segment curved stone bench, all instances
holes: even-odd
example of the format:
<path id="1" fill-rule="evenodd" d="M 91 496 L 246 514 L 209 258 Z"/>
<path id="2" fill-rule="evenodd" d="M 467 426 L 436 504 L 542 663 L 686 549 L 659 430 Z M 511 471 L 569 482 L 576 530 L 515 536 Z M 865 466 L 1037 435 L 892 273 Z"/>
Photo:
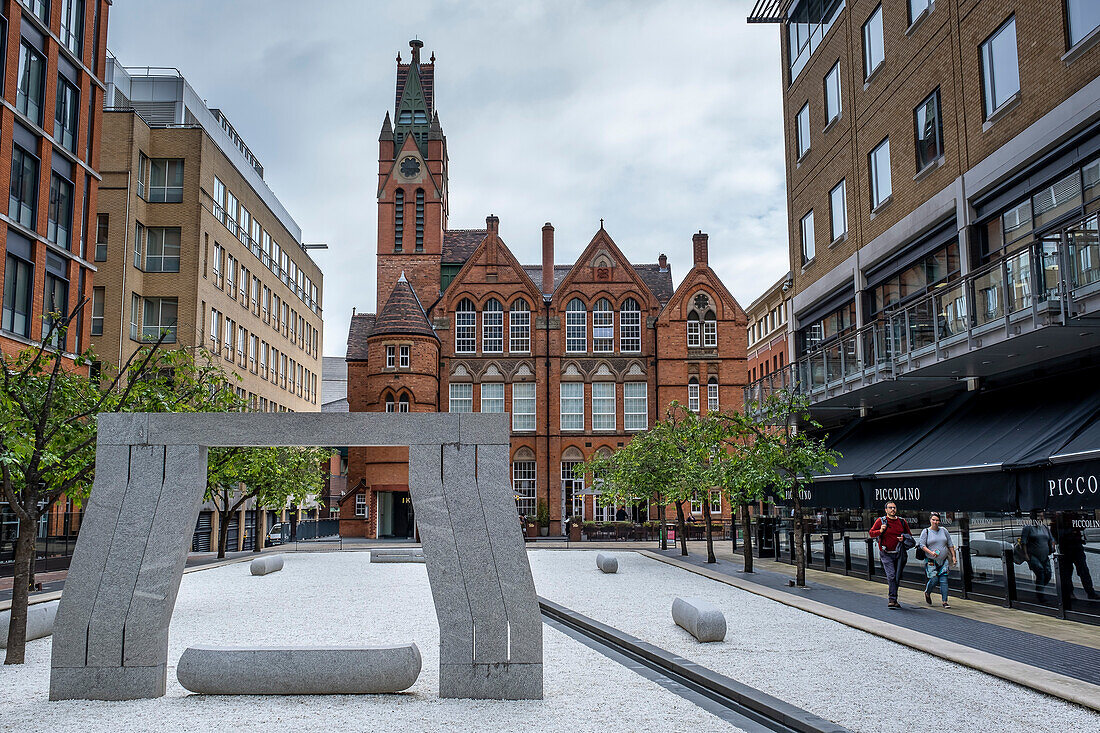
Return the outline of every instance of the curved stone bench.
<path id="1" fill-rule="evenodd" d="M 283 567 L 283 557 L 280 553 L 279 555 L 271 555 L 258 558 L 252 561 L 250 567 L 250 571 L 253 576 L 261 576 L 281 570 Z"/>
<path id="2" fill-rule="evenodd" d="M 26 641 L 42 638 L 52 635 L 59 601 L 48 602 L 30 605 L 27 610 Z M 6 648 L 10 619 L 10 610 L 0 611 L 0 648 Z"/>
<path id="3" fill-rule="evenodd" d="M 696 598 L 686 598 L 676 597 L 673 602 L 672 613 L 675 623 L 683 628 L 695 637 L 699 642 L 723 641 L 726 633 L 726 622 L 722 611 L 708 601 Z"/>
<path id="4" fill-rule="evenodd" d="M 609 574 L 613 574 L 617 572 L 618 565 L 616 556 L 610 555 L 606 555 L 602 553 L 598 553 L 596 557 L 596 563 L 598 568 L 604 573 Z"/>
<path id="5" fill-rule="evenodd" d="M 369 551 L 371 563 L 425 563 L 426 559 L 423 550 L 418 548 L 394 548 L 390 549 L 373 549 Z"/>
<path id="6" fill-rule="evenodd" d="M 398 693 L 415 684 L 421 669 L 421 656 L 417 645 L 411 644 L 369 647 L 272 647 L 268 648 L 188 647 L 177 664 L 177 677 L 181 685 L 189 691 L 204 694 L 275 695 Z"/>

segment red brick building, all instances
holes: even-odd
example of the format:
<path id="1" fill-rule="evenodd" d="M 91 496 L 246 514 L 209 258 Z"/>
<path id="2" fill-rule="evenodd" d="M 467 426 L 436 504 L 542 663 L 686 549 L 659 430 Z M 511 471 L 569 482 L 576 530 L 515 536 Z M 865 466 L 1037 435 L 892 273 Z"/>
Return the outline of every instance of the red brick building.
<path id="1" fill-rule="evenodd" d="M 484 229 L 449 229 L 446 140 L 434 104 L 434 62 L 420 62 L 421 42 L 413 40 L 411 64 L 398 63 L 394 119 L 387 112 L 379 140 L 377 281 L 379 313 L 353 315 L 347 346 L 349 410 L 354 411 L 471 411 L 511 413 L 512 475 L 519 513 L 533 516 L 541 504 L 548 506 L 552 534 L 561 532 L 567 517 L 612 521 L 618 508 L 597 507 L 572 474 L 572 466 L 600 451 L 614 451 L 661 418 L 669 402 L 676 399 L 696 410 L 739 409 L 746 380 L 746 314 L 708 264 L 706 233 L 693 235 L 693 266 L 677 288 L 664 254 L 651 264 L 635 264 L 601 225 L 573 264 L 554 264 L 554 228 L 548 223 L 542 228 L 542 262 L 522 265 L 500 235 L 498 217 L 489 214 Z M 350 448 L 347 491 L 340 504 L 341 534 L 348 536 L 412 536 L 415 528 L 408 493 L 407 448 Z M 635 521 L 656 517 L 656 507 L 622 507 Z"/>

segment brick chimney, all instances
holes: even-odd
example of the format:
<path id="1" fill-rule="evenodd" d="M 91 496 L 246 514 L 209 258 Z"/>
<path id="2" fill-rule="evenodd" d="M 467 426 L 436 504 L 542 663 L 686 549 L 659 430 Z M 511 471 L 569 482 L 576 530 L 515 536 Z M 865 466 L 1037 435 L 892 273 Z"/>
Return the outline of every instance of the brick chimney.
<path id="1" fill-rule="evenodd" d="M 554 228 L 550 222 L 546 222 L 542 229 L 542 267 L 541 272 L 542 278 L 541 289 L 544 294 L 549 294 L 553 292 L 554 286 Z"/>
<path id="2" fill-rule="evenodd" d="M 666 271 L 668 268 L 667 259 L 666 254 L 662 253 L 659 255 L 658 262 L 660 271 Z"/>
<path id="3" fill-rule="evenodd" d="M 489 233 L 498 234 L 499 226 L 499 218 L 495 214 L 491 214 L 486 217 L 486 227 Z"/>
<path id="4" fill-rule="evenodd" d="M 699 232 L 693 235 L 693 262 L 695 266 L 708 266 L 708 235 L 700 230 Z"/>

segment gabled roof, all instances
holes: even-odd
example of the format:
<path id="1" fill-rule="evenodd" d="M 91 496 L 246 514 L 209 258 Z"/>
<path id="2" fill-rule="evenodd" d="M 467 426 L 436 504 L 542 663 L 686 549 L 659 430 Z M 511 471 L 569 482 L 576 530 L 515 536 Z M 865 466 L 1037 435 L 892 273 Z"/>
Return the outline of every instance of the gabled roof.
<path id="1" fill-rule="evenodd" d="M 367 343 L 376 322 L 376 315 L 372 313 L 363 313 L 359 314 L 353 314 L 349 328 L 345 361 L 367 361 Z"/>
<path id="2" fill-rule="evenodd" d="M 488 233 L 486 229 L 457 229 L 444 231 L 442 250 L 442 262 L 450 264 L 465 263 Z"/>
<path id="3" fill-rule="evenodd" d="M 384 306 L 379 312 L 370 337 L 384 334 L 419 335 L 437 337 L 429 322 L 426 314 L 410 283 L 402 273 Z"/>
<path id="4" fill-rule="evenodd" d="M 662 307 L 670 300 L 674 292 L 671 270 L 671 267 L 661 268 L 659 264 L 633 264 L 632 266 L 651 291 Z"/>

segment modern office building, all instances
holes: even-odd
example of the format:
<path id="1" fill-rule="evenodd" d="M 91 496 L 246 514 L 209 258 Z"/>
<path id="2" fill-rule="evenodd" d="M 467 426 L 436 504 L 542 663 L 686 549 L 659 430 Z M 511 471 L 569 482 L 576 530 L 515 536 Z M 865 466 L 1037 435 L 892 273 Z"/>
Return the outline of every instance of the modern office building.
<path id="1" fill-rule="evenodd" d="M 0 4 L 0 55 L 5 69 L 0 81 L 4 104 L 0 114 L 0 150 L 12 163 L 0 167 L 0 176 L 8 172 L 9 206 L 0 217 L 0 258 L 4 285 L 0 326 L 0 347 L 8 356 L 39 345 L 49 332 L 52 313 L 70 314 L 83 299 L 91 296 L 96 268 L 92 255 L 99 182 L 99 154 L 109 0 L 11 0 Z M 70 554 L 80 514 L 63 498 L 42 521 L 37 548 L 40 557 Z M 53 333 L 50 345 L 64 352 L 66 366 L 73 367 L 72 357 L 88 348 L 91 322 L 90 309 L 80 314 L 66 333 Z M 5 502 L 0 501 L 0 574 L 11 560 L 18 523 Z"/>
<path id="2" fill-rule="evenodd" d="M 1099 613 L 1090 577 L 1100 569 L 1082 545 L 1100 539 L 1098 378 L 1100 374 L 1100 246 L 1096 213 L 1100 206 L 1100 3 L 1072 0 L 760 0 L 749 21 L 780 24 L 792 293 L 790 313 L 791 367 L 750 385 L 749 399 L 778 386 L 794 386 L 810 395 L 814 414 L 844 457 L 831 475 L 813 483 L 811 501 L 836 554 L 836 530 L 866 529 L 888 499 L 923 525 L 930 510 L 944 511 L 967 549 L 958 588 L 964 592 L 1081 617 Z M 1012 561 L 1011 545 L 1027 525 L 1047 524 L 1055 539 L 1056 554 L 1044 553 L 1037 571 Z"/>
<path id="3" fill-rule="evenodd" d="M 103 118 L 102 183 L 95 224 L 93 258 L 100 271 L 91 295 L 91 344 L 102 366 L 118 368 L 137 350 L 163 336 L 168 347 L 195 349 L 197 357 L 208 356 L 236 378 L 235 387 L 250 409 L 260 411 L 319 411 L 322 362 L 322 273 L 303 246 L 300 228 L 265 182 L 263 166 L 222 111 L 208 107 L 177 69 L 145 67 L 126 69 L 116 58 L 108 57 Z M 250 502 L 231 518 L 226 541 L 229 550 L 250 549 L 283 512 L 256 512 Z M 218 516 L 209 505 L 201 511 L 193 545 L 196 551 L 217 550 Z"/>
<path id="4" fill-rule="evenodd" d="M 348 403 L 351 411 L 430 411 L 510 413 L 512 477 L 519 513 L 531 517 L 544 505 L 553 535 L 561 532 L 569 516 L 591 522 L 656 519 L 657 511 L 643 502 L 631 507 L 599 507 L 572 472 L 573 466 L 599 452 L 611 452 L 660 419 L 674 398 L 696 411 L 739 408 L 745 379 L 745 314 L 708 263 L 708 237 L 702 231 L 693 235 L 693 265 L 677 288 L 664 254 L 653 263 L 635 264 L 601 223 L 575 262 L 556 264 L 554 228 L 548 222 L 541 230 L 542 262 L 521 265 L 502 237 L 499 218 L 489 214 L 483 229 L 454 229 L 449 226 L 447 142 L 435 106 L 435 61 L 421 62 L 421 42 L 413 40 L 411 63 L 398 62 L 395 115 L 386 114 L 379 139 L 377 272 L 378 312 L 353 315 L 348 340 Z M 415 524 L 408 493 L 407 448 L 350 448 L 347 491 L 339 511 L 342 535 L 412 536 Z M 728 508 L 715 497 L 715 514 L 728 518 Z"/>

